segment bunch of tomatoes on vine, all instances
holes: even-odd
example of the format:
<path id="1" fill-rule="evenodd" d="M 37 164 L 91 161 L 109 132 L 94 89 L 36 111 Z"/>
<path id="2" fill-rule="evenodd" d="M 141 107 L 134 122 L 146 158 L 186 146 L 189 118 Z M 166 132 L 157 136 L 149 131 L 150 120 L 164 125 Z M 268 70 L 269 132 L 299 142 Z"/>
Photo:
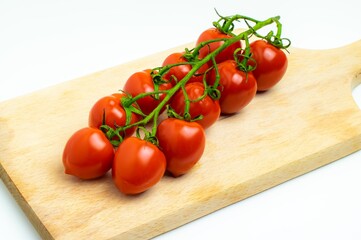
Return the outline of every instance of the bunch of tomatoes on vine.
<path id="1" fill-rule="evenodd" d="M 279 16 L 260 21 L 249 17 L 238 15 L 224 17 L 219 15 L 219 20 L 213 23 L 213 27 L 201 33 L 193 49 L 186 48 L 181 52 L 174 52 L 164 59 L 162 66 L 138 71 L 130 75 L 121 91 L 103 97 L 95 102 L 89 113 L 89 125 L 75 132 L 66 143 L 63 154 L 63 163 L 66 173 L 85 180 L 100 178 L 111 170 L 112 178 L 120 192 L 130 195 L 142 193 L 157 184 L 166 173 L 176 178 L 189 172 L 201 158 L 204 152 L 206 141 L 206 129 L 210 127 L 223 115 L 235 114 L 245 108 L 259 92 L 268 90 L 277 84 L 285 74 L 288 62 L 285 52 L 290 45 L 290 40 L 281 37 L 282 27 Z M 243 21 L 249 28 L 235 35 L 235 25 Z M 258 30 L 270 24 L 276 29 L 272 30 L 265 35 L 261 35 Z M 250 36 L 256 36 L 258 40 L 250 41 Z"/>

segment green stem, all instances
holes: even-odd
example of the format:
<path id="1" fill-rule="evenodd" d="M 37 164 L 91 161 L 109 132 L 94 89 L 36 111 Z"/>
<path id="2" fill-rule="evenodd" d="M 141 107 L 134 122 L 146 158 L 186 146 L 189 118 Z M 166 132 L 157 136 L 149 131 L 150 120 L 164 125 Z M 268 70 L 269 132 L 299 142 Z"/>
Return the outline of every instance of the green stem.
<path id="1" fill-rule="evenodd" d="M 133 97 L 128 97 L 122 98 L 122 100 L 121 102 L 123 107 L 128 107 L 130 106 L 137 101 L 142 98 L 153 95 L 162 93 L 166 93 L 170 90 L 159 90 L 157 91 L 147 92 L 139 94 Z"/>
<path id="2" fill-rule="evenodd" d="M 180 62 L 178 63 L 170 64 L 163 67 L 153 69 L 155 70 L 159 70 L 159 72 L 155 74 L 158 75 L 162 76 L 172 68 L 177 66 L 184 65 L 192 65 L 195 63 L 191 62 Z"/>
<path id="3" fill-rule="evenodd" d="M 241 63 L 242 65 L 242 67 L 243 65 L 246 71 L 247 69 L 246 65 L 247 67 L 249 57 L 251 53 L 250 50 L 250 46 L 248 37 L 245 37 L 245 43 L 246 45 L 244 54 L 245 56 Z"/>
<path id="4" fill-rule="evenodd" d="M 217 42 L 223 41 L 223 42 L 228 40 L 231 38 L 220 38 L 216 39 L 213 39 L 202 42 L 193 49 L 193 59 L 196 59 L 199 54 L 200 49 L 212 43 Z"/>
<path id="5" fill-rule="evenodd" d="M 152 136 L 155 136 L 156 135 L 157 127 L 157 122 L 159 114 L 155 114 L 153 118 L 153 123 L 152 132 Z"/>
<path id="6" fill-rule="evenodd" d="M 183 117 L 186 121 L 189 121 L 191 118 L 191 116 L 189 112 L 190 108 L 190 102 L 189 97 L 187 93 L 184 85 L 181 86 L 184 98 L 185 104 L 184 112 Z"/>
<path id="7" fill-rule="evenodd" d="M 214 81 L 213 87 L 216 89 L 218 87 L 220 80 L 220 76 L 218 67 L 214 57 L 213 56 L 212 61 L 215 71 L 216 75 L 215 83 Z M 206 84 L 205 78 L 204 81 Z"/>
<path id="8" fill-rule="evenodd" d="M 275 18 L 274 20 L 276 24 L 277 28 L 276 39 L 281 39 L 282 28 L 282 24 L 280 22 L 278 17 L 277 19 Z"/>

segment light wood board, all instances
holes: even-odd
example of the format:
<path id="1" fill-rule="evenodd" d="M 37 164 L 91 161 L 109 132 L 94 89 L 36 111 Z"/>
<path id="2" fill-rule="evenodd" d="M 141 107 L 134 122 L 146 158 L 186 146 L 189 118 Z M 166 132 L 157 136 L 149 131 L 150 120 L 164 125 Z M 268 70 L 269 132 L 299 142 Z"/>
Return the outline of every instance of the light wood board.
<path id="1" fill-rule="evenodd" d="M 154 188 L 136 197 L 123 196 L 114 186 L 110 173 L 102 179 L 91 181 L 81 181 L 64 173 L 61 157 L 65 143 L 73 132 L 87 125 L 88 111 L 97 99 L 121 89 L 125 81 L 133 72 L 158 66 L 171 51 L 184 50 L 183 46 L 73 80 L 20 97 L 0 103 L 0 176 L 43 238 L 48 239 L 141 239 L 153 237 L 186 223 L 343 157 L 361 148 L 361 114 L 351 95 L 352 88 L 361 82 L 361 41 L 344 47 L 328 50 L 306 50 L 290 48 L 289 67 L 285 77 L 274 89 L 256 96 L 249 106 L 236 115 L 222 118 L 207 131 L 207 141 L 204 156 L 189 174 L 176 179 L 166 176 Z"/>

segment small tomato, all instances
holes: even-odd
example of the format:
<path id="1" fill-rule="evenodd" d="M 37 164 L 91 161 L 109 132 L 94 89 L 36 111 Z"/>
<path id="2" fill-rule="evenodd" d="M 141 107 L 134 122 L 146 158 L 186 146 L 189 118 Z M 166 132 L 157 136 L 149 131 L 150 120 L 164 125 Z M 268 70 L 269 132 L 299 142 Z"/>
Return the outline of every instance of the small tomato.
<path id="1" fill-rule="evenodd" d="M 151 70 L 148 69 L 143 71 L 137 72 L 131 75 L 126 82 L 123 90 L 127 93 L 132 95 L 134 97 L 138 95 L 143 93 L 154 92 L 155 88 L 152 76 L 151 75 Z M 165 97 L 165 93 L 159 93 L 158 99 L 153 96 L 147 96 L 140 99 L 137 102 L 139 106 L 143 113 L 147 115 L 153 111 Z M 159 85 L 159 90 L 166 90 L 172 87 L 172 83 L 164 83 Z"/>
<path id="2" fill-rule="evenodd" d="M 147 141 L 134 137 L 129 137 L 121 143 L 116 151 L 113 164 L 112 175 L 113 180 L 116 186 L 122 193 L 130 195 L 137 194 L 146 191 L 160 181 L 160 180 L 164 174 L 166 167 L 166 159 L 164 155 L 157 146 Z"/>
<path id="3" fill-rule="evenodd" d="M 74 133 L 67 142 L 63 152 L 63 156 L 62 159 L 66 174 L 73 175 L 81 179 L 93 179 L 105 175 L 112 166 L 114 154 L 114 150 L 112 145 L 100 129 L 86 127 L 79 130 Z"/>
<path id="4" fill-rule="evenodd" d="M 227 114 L 231 114 L 235 113 L 239 111 L 249 104 L 256 94 L 257 90 L 257 85 L 256 80 L 251 72 L 246 73 L 243 71 L 237 68 L 237 63 L 233 60 L 228 60 L 218 64 L 218 70 L 220 78 L 219 85 L 219 89 L 221 93 L 219 101 L 222 113 Z M 214 84 L 216 77 L 216 73 L 213 69 L 210 74 L 209 81 L 210 84 Z"/>
<path id="5" fill-rule="evenodd" d="M 256 40 L 250 44 L 250 48 L 252 56 L 256 63 L 256 67 L 253 73 L 254 77 L 256 78 L 258 91 L 265 91 L 271 88 L 277 84 L 282 78 L 287 70 L 288 62 L 286 55 L 282 50 L 263 40 Z M 252 61 L 249 62 L 252 64 Z"/>
<path id="6" fill-rule="evenodd" d="M 209 28 L 201 33 L 196 43 L 196 45 L 200 44 L 202 42 L 210 40 L 219 39 L 231 38 L 231 36 L 224 33 L 215 28 Z M 235 59 L 233 55 L 236 49 L 241 48 L 241 43 L 242 42 L 238 41 L 221 51 L 215 58 L 217 64 L 226 60 L 230 60 Z M 216 41 L 218 42 L 213 42 L 208 44 L 200 49 L 199 53 L 199 57 L 202 59 L 209 54 L 213 52 L 218 48 L 225 43 L 222 41 Z"/>
<path id="7" fill-rule="evenodd" d="M 172 82 L 174 77 L 175 78 L 179 81 L 183 79 L 189 72 L 192 68 L 191 64 L 184 64 L 176 66 L 175 66 L 171 68 L 170 69 L 164 76 L 165 79 L 171 82 Z M 180 63 L 186 63 L 188 62 L 183 56 L 184 53 L 178 52 L 174 53 L 173 53 L 166 57 L 162 65 L 163 66 Z M 199 68 L 193 76 L 189 79 L 187 83 L 196 82 L 202 82 L 205 73 L 208 69 L 208 64 L 206 63 Z"/>
<path id="8" fill-rule="evenodd" d="M 109 96 L 105 96 L 100 99 L 94 104 L 89 113 L 88 123 L 90 127 L 99 128 L 103 123 L 103 117 L 105 121 L 104 123 L 110 127 L 114 129 L 121 126 L 125 126 L 126 122 L 126 113 L 120 102 L 122 98 L 126 96 L 126 94 L 116 93 Z M 125 130 L 125 136 L 122 137 L 128 137 L 132 135 L 135 131 L 135 127 Z M 139 120 L 139 116 L 133 113 L 132 112 L 131 117 L 130 124 L 137 122 Z"/>
<path id="9" fill-rule="evenodd" d="M 208 94 L 202 99 L 198 101 L 191 101 L 196 100 L 203 96 L 205 89 L 203 84 L 198 82 L 194 82 L 185 85 L 185 90 L 188 96 L 189 100 L 191 100 L 189 112 L 192 118 L 197 117 L 201 115 L 204 117 L 202 119 L 195 121 L 198 123 L 205 129 L 209 127 L 215 123 L 218 119 L 221 111 L 220 106 L 218 100 L 213 100 Z M 170 105 L 173 110 L 178 114 L 182 116 L 184 115 L 185 105 L 185 98 L 182 90 L 179 90 L 173 97 Z"/>
<path id="10" fill-rule="evenodd" d="M 156 135 L 161 149 L 163 151 L 167 161 L 167 170 L 175 177 L 185 174 L 198 162 L 204 152 L 206 135 L 204 130 L 201 125 L 195 122 L 189 122 L 173 118 L 169 118 L 162 121 L 158 126 Z"/>

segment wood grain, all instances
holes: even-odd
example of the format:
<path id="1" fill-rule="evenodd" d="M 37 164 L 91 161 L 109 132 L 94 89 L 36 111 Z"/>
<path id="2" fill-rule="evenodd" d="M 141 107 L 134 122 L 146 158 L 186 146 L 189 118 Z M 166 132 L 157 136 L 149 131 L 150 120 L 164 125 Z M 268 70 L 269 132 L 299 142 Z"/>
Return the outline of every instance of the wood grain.
<path id="1" fill-rule="evenodd" d="M 159 66 L 164 58 L 171 52 L 184 49 L 186 45 L 70 81 L 33 93 L 0 103 L 0 176 L 41 235 L 46 239 L 141 239 L 153 237 L 217 210 L 336 160 L 361 148 L 361 114 L 351 95 L 351 89 L 361 82 L 361 41 L 341 48 L 326 50 L 306 50 L 291 48 L 289 58 L 289 69 L 284 79 L 274 89 L 256 96 L 249 106 L 236 115 L 221 118 L 207 133 L 207 140 L 205 153 L 201 160 L 190 173 L 177 179 L 165 176 L 158 185 L 143 194 L 133 197 L 124 196 L 116 189 L 109 174 L 102 179 L 91 181 L 82 181 L 64 174 L 61 158 L 62 151 L 66 141 L 74 131 L 87 125 L 88 110 L 98 98 L 121 89 L 127 78 L 136 71 Z"/>

